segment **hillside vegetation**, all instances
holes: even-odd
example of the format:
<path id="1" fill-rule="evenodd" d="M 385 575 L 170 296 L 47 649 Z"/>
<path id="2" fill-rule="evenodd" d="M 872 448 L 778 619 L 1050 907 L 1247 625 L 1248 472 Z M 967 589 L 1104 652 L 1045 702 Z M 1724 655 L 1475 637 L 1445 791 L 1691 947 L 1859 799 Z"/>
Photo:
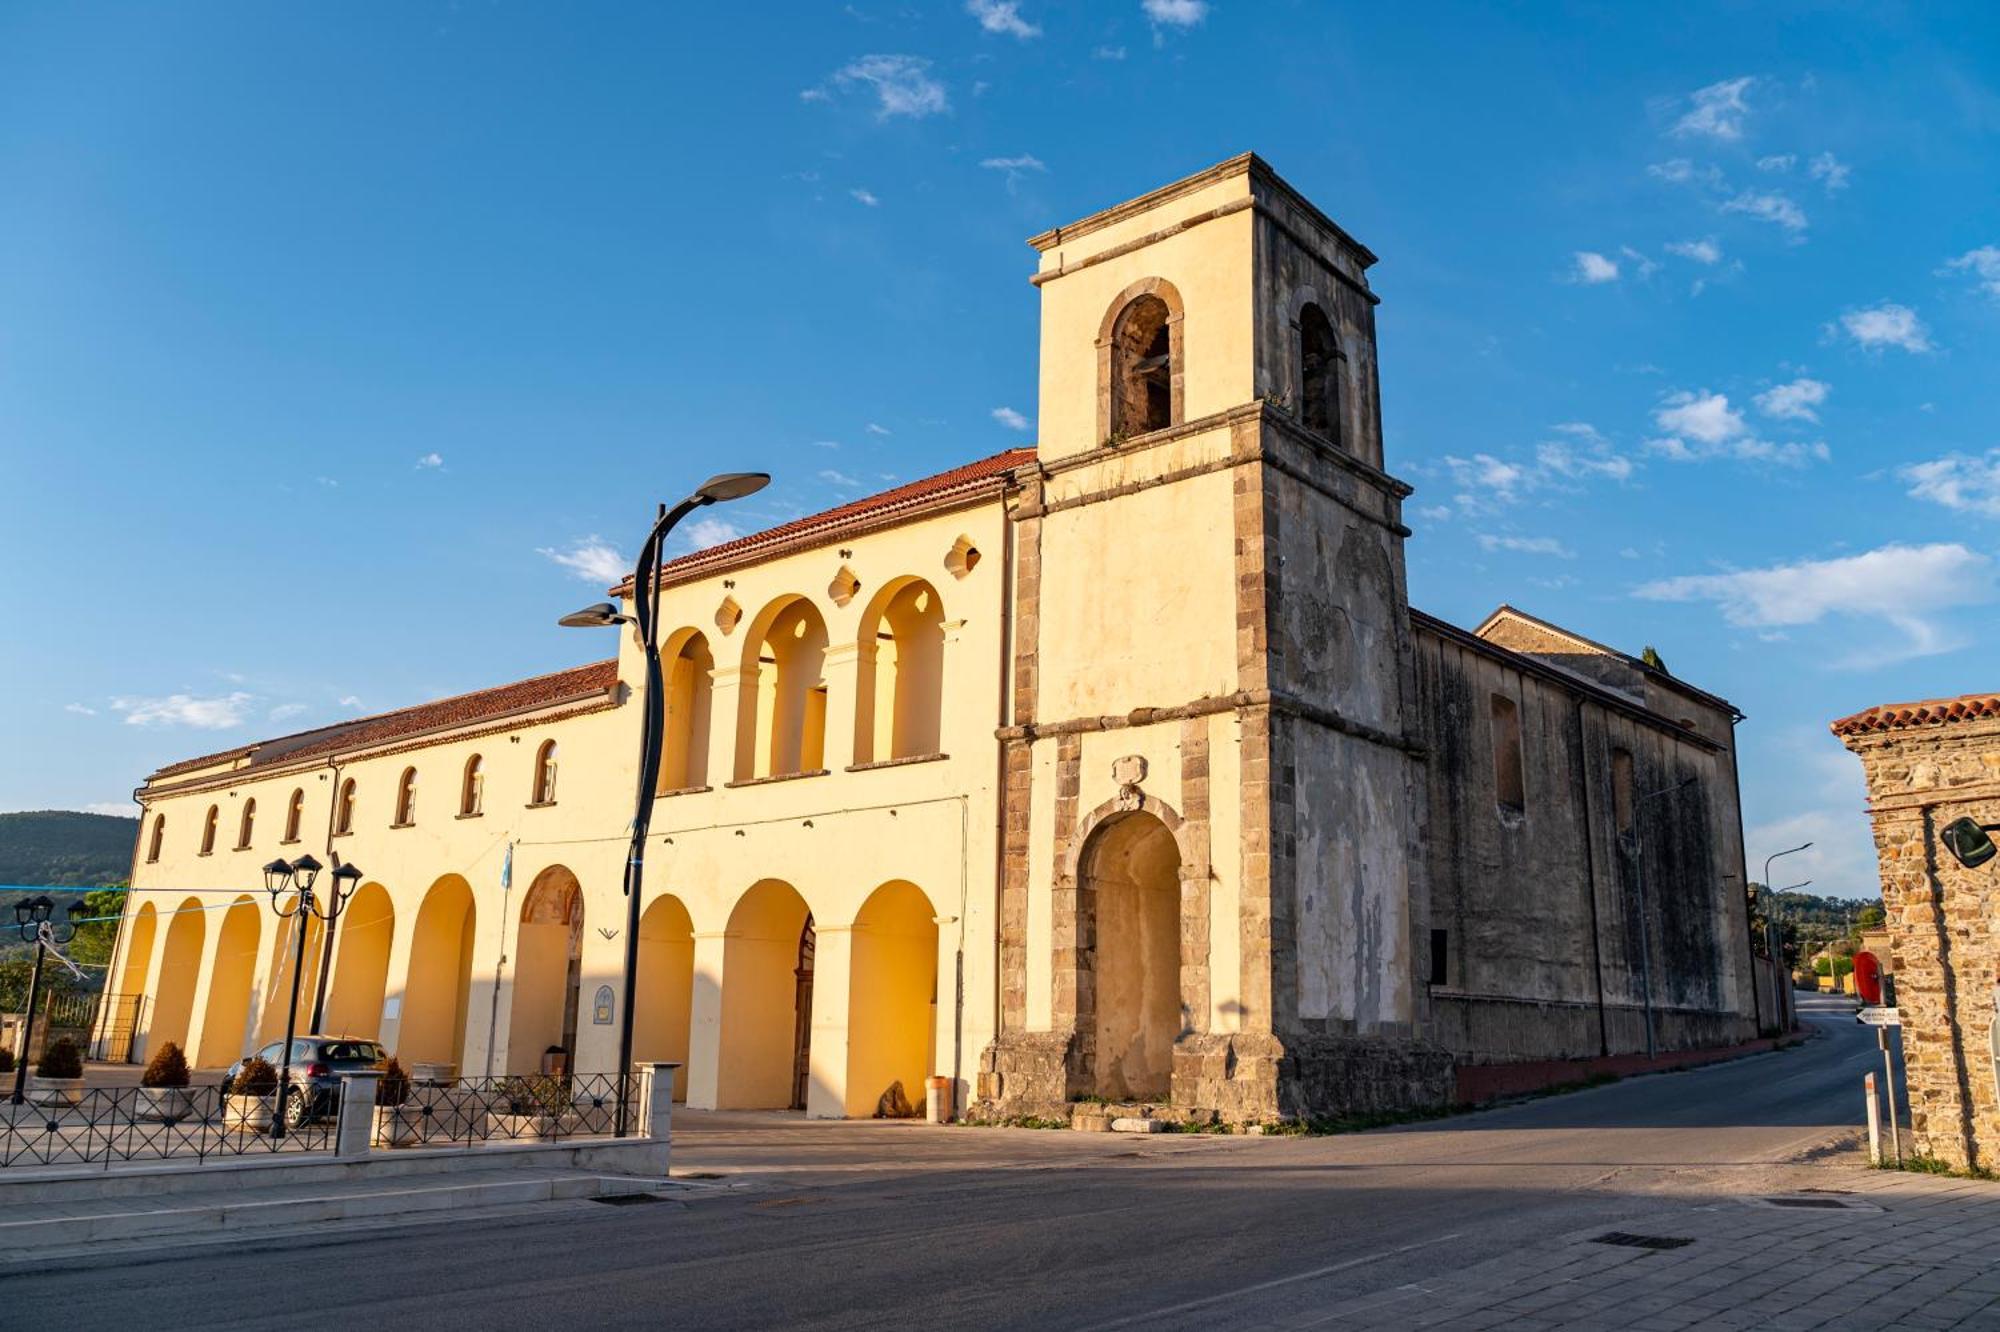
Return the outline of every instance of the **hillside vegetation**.
<path id="1" fill-rule="evenodd" d="M 96 887 L 122 884 L 128 879 L 139 824 L 136 818 L 68 811 L 39 811 L 0 814 L 0 884 L 34 886 Z"/>

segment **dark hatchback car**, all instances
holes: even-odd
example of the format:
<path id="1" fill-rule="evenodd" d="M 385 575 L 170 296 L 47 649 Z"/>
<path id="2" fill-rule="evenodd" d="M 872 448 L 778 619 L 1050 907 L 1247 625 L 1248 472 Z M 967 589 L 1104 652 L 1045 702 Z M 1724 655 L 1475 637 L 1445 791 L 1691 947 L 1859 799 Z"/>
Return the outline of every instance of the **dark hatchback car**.
<path id="1" fill-rule="evenodd" d="M 370 1039 L 331 1036 L 306 1036 L 293 1039 L 289 1091 L 287 1098 L 285 1120 L 288 1127 L 296 1127 L 314 1119 L 336 1114 L 342 1077 L 346 1074 L 378 1067 L 387 1057 L 386 1050 Z M 255 1057 L 263 1059 L 283 1072 L 285 1043 L 278 1040 L 255 1052 Z M 248 1057 L 230 1066 L 221 1085 L 227 1093 Z"/>

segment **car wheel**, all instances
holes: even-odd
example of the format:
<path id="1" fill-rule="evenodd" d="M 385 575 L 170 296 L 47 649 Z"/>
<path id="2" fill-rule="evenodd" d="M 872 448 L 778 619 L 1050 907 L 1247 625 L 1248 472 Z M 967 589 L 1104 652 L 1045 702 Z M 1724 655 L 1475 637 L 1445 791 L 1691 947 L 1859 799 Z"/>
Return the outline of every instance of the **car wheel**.
<path id="1" fill-rule="evenodd" d="M 284 1114 L 284 1122 L 287 1130 L 296 1130 L 303 1127 L 310 1118 L 310 1103 L 308 1094 L 304 1089 L 293 1088 L 287 1093 Z"/>

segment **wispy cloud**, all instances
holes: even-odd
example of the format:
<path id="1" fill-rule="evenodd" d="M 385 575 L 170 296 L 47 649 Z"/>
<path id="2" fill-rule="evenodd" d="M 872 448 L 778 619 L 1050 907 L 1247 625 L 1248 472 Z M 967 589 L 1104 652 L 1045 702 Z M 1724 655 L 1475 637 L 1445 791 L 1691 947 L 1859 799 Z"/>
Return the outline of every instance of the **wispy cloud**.
<path id="1" fill-rule="evenodd" d="M 1776 442 L 1763 439 L 1750 429 L 1741 411 L 1731 405 L 1728 395 L 1702 390 L 1698 392 L 1681 391 L 1668 395 L 1654 413 L 1655 426 L 1668 434 L 1646 441 L 1647 450 L 1676 462 L 1691 463 L 1719 459 L 1797 467 L 1829 459 L 1830 451 L 1823 442 Z"/>
<path id="2" fill-rule="evenodd" d="M 2000 448 L 1976 457 L 1956 453 L 1902 467 L 1897 473 L 1910 487 L 1909 496 L 1941 505 L 1949 510 L 2000 519 Z"/>
<path id="3" fill-rule="evenodd" d="M 293 702 L 278 705 L 271 708 L 267 715 L 269 720 L 275 722 L 281 722 L 303 714 L 309 710 L 307 704 Z"/>
<path id="4" fill-rule="evenodd" d="M 836 486 L 846 488 L 859 488 L 864 484 L 858 478 L 833 469 L 822 469 L 817 474 L 820 480 Z"/>
<path id="5" fill-rule="evenodd" d="M 1092 59 L 1106 61 L 1124 61 L 1127 57 L 1127 48 L 1123 46 L 1099 45 L 1092 50 Z"/>
<path id="6" fill-rule="evenodd" d="M 1528 537 L 1481 534 L 1476 538 L 1481 548 L 1489 552 L 1501 551 L 1566 558 L 1575 558 L 1575 553 L 1553 537 Z"/>
<path id="7" fill-rule="evenodd" d="M 1712 237 L 1698 240 L 1668 243 L 1664 248 L 1667 252 L 1690 260 L 1699 264 L 1711 266 L 1719 262 L 1722 256 L 1721 248 Z"/>
<path id="8" fill-rule="evenodd" d="M 1686 158 L 1677 158 L 1651 165 L 1647 169 L 1648 174 L 1671 184 L 1719 190 L 1727 185 L 1720 169 L 1711 165 L 1698 165 Z"/>
<path id="9" fill-rule="evenodd" d="M 1025 40 L 1041 36 L 1042 28 L 1021 18 L 1019 0 L 967 0 L 966 11 L 977 19 L 983 31 L 991 34 L 1006 35 Z"/>
<path id="10" fill-rule="evenodd" d="M 678 530 L 677 535 L 690 551 L 706 549 L 738 538 L 744 534 L 736 525 L 722 518 L 706 516 L 694 519 Z"/>
<path id="11" fill-rule="evenodd" d="M 1851 668 L 1865 668 L 1951 650 L 1963 643 L 1938 617 L 1951 608 L 1992 602 L 1996 592 L 1991 559 L 1954 542 L 1917 546 L 1891 544 L 1857 555 L 1820 560 L 1803 560 L 1757 569 L 1673 577 L 1647 583 L 1634 590 L 1639 599 L 1715 603 L 1727 624 L 1772 634 L 1838 617 L 1879 621 L 1896 630 L 1901 641 L 1836 663 Z"/>
<path id="12" fill-rule="evenodd" d="M 196 729 L 215 730 L 229 729 L 241 724 L 255 699 L 249 692 L 237 691 L 224 695 L 203 697 L 180 693 L 157 697 L 143 696 L 120 696 L 112 700 L 111 709 L 122 714 L 127 724 L 141 726 L 184 726 Z"/>
<path id="13" fill-rule="evenodd" d="M 1042 161 L 1030 154 L 1023 154 L 1007 157 L 990 157 L 982 160 L 979 165 L 983 168 L 1003 172 L 1010 189 L 1028 172 L 1045 173 L 1047 169 Z"/>
<path id="14" fill-rule="evenodd" d="M 364 709 L 364 702 L 357 696 L 350 694 L 340 696 L 337 702 L 340 707 L 351 710 L 360 711 Z"/>
<path id="15" fill-rule="evenodd" d="M 923 57 L 904 54 L 872 54 L 861 57 L 838 70 L 831 76 L 831 90 L 825 86 L 810 88 L 800 94 L 807 101 L 830 101 L 832 89 L 844 92 L 859 89 L 871 90 L 877 98 L 877 119 L 886 120 L 897 117 L 919 119 L 949 111 L 949 102 L 945 86 L 930 74 L 931 62 Z"/>
<path id="16" fill-rule="evenodd" d="M 1830 152 L 1822 152 L 1813 158 L 1808 167 L 1809 178 L 1820 181 L 1829 196 L 1848 187 L 1852 167 L 1841 162 Z"/>
<path id="17" fill-rule="evenodd" d="M 75 714 L 88 717 L 97 715 L 97 710 L 81 703 L 72 702 L 64 705 L 64 711 Z"/>
<path id="18" fill-rule="evenodd" d="M 992 419 L 1008 429 L 1018 431 L 1026 431 L 1030 429 L 1030 421 L 1021 413 L 1008 405 L 992 408 L 991 415 Z"/>
<path id="19" fill-rule="evenodd" d="M 1801 420 L 1817 423 L 1819 418 L 1815 409 L 1825 402 L 1831 387 L 1824 382 L 1807 377 L 1800 377 L 1786 384 L 1778 385 L 1755 396 L 1754 401 L 1758 409 L 1767 416 L 1783 420 Z"/>
<path id="20" fill-rule="evenodd" d="M 1702 443 L 1719 443 L 1746 433 L 1747 428 L 1741 414 L 1732 408 L 1726 395 L 1704 391 L 1699 393 L 1682 391 L 1669 396 L 1664 405 L 1655 412 L 1655 422 L 1661 429 L 1691 437 Z"/>
<path id="21" fill-rule="evenodd" d="M 1705 137 L 1723 141 L 1735 141 L 1742 137 L 1743 123 L 1749 112 L 1745 94 L 1755 81 L 1753 77 L 1743 76 L 1710 84 L 1689 94 L 1687 111 L 1675 122 L 1671 133 L 1684 137 Z"/>
<path id="22" fill-rule="evenodd" d="M 631 571 L 631 564 L 616 547 L 595 534 L 572 542 L 566 547 L 558 548 L 540 547 L 536 551 L 582 581 L 603 585 L 619 582 Z"/>
<path id="23" fill-rule="evenodd" d="M 1209 11 L 1207 0 L 1142 0 L 1142 9 L 1146 16 L 1153 24 L 1182 29 L 1191 28 L 1203 22 Z"/>
<path id="24" fill-rule="evenodd" d="M 1886 302 L 1875 306 L 1849 311 L 1840 316 L 1839 329 L 1859 346 L 1868 350 L 1896 347 L 1912 353 L 1925 353 L 1933 350 L 1927 329 L 1913 308 L 1894 303 Z"/>
<path id="25" fill-rule="evenodd" d="M 444 460 L 438 452 L 433 451 L 425 454 L 418 458 L 415 465 L 417 470 L 442 470 L 444 466 Z"/>
<path id="26" fill-rule="evenodd" d="M 1989 296 L 2000 299 L 2000 246 L 1987 245 L 1969 251 L 1957 258 L 1946 262 L 1943 272 L 1965 272 L 1973 276 L 1980 288 Z"/>
<path id="27" fill-rule="evenodd" d="M 1576 251 L 1573 256 L 1573 264 L 1570 275 L 1572 281 L 1588 285 L 1616 282 L 1621 274 L 1618 264 L 1601 253 L 1589 251 Z"/>
<path id="28" fill-rule="evenodd" d="M 1791 171 L 1797 162 L 1797 156 L 1793 154 L 1773 154 L 1760 157 L 1756 162 L 1756 167 L 1761 171 L 1784 173 Z"/>
<path id="29" fill-rule="evenodd" d="M 1744 191 L 1720 203 L 1721 212 L 1742 214 L 1758 220 L 1768 222 L 1795 233 L 1802 232 L 1810 225 L 1807 216 L 1801 207 L 1787 196 L 1776 192 Z"/>
<path id="30" fill-rule="evenodd" d="M 891 436 L 893 432 L 889 429 L 875 422 L 868 422 L 864 428 L 866 433 L 884 437 Z"/>
<path id="31" fill-rule="evenodd" d="M 848 191 L 849 195 L 856 201 L 867 207 L 879 207 L 880 199 L 866 188 L 856 187 Z"/>

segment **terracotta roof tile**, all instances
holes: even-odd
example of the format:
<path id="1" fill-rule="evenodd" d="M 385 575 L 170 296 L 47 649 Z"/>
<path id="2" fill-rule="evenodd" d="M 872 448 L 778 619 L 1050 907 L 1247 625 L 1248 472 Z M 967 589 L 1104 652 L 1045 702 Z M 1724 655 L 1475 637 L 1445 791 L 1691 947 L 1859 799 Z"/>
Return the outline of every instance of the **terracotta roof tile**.
<path id="1" fill-rule="evenodd" d="M 862 520 L 933 502 L 956 491 L 971 492 L 990 487 L 1013 469 L 1033 461 L 1038 453 L 1033 447 L 1009 450 L 802 518 L 681 556 L 662 565 L 661 577 L 669 578 L 714 564 L 726 563 L 764 548 L 789 543 L 822 530 L 834 530 Z M 629 592 L 631 581 L 629 577 L 612 589 L 614 595 Z"/>
<path id="2" fill-rule="evenodd" d="M 2000 694 L 1988 693 L 1876 706 L 1830 723 L 1830 729 L 1837 736 L 1867 734 L 1988 718 L 2000 717 Z"/>
<path id="3" fill-rule="evenodd" d="M 245 758 L 254 766 L 382 745 L 406 736 L 472 724 L 487 719 L 606 692 L 617 683 L 617 660 L 611 659 L 503 685 L 250 744 L 165 766 L 153 774 L 153 780 Z"/>

